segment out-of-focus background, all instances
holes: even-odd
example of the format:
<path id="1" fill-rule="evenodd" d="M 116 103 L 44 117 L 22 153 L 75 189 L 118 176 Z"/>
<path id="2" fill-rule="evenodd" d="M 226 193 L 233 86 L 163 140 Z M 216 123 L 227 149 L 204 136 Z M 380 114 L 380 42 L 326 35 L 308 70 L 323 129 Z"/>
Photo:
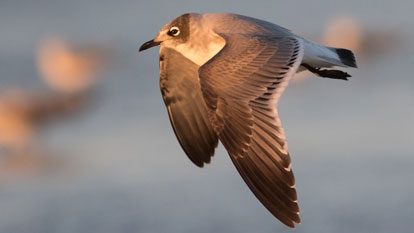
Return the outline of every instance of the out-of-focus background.
<path id="1" fill-rule="evenodd" d="M 414 79 L 412 69 L 414 62 L 414 29 L 413 3 L 389 1 L 320 1 L 240 1 L 100 0 L 81 1 L 45 0 L 28 1 L 16 0 L 1 0 L 0 6 L 0 232 L 5 233 L 173 232 L 373 232 L 377 233 L 412 232 L 414 217 Z M 308 38 L 334 46 L 350 48 L 356 52 L 360 69 L 346 70 L 354 76 L 348 82 L 310 77 L 301 73 L 291 83 L 281 101 L 280 112 L 288 138 L 296 178 L 303 223 L 292 231 L 283 226 L 259 203 L 242 181 L 221 145 L 209 166 L 199 170 L 188 160 L 176 140 L 163 105 L 158 85 L 158 50 L 154 49 L 138 54 L 138 46 L 153 37 L 161 26 L 184 12 L 234 12 L 259 18 L 282 25 Z"/>

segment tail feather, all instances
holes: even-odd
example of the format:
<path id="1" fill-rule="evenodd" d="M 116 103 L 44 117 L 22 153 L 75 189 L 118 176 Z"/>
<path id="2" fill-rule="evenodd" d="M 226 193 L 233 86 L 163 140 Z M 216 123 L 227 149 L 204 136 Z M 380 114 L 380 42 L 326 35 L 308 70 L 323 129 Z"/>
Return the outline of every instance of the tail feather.
<path id="1" fill-rule="evenodd" d="M 305 40 L 305 53 L 302 62 L 309 65 L 313 67 L 322 68 L 327 68 L 335 66 L 344 67 L 357 67 L 355 57 L 352 51 L 346 49 L 340 48 L 328 47 L 315 43 Z"/>
<path id="2" fill-rule="evenodd" d="M 353 53 L 353 52 L 347 49 L 339 48 L 329 48 L 335 51 L 338 55 L 342 63 L 348 66 L 352 67 L 357 68 L 357 66 L 354 54 Z"/>
<path id="3" fill-rule="evenodd" d="M 328 78 L 346 80 L 352 76 L 347 73 L 343 71 L 336 69 L 324 69 L 322 68 L 341 67 L 352 67 L 357 68 L 355 56 L 354 56 L 353 52 L 347 49 L 339 48 L 328 47 L 305 40 L 305 54 L 302 60 L 301 66 L 307 69 L 311 72 L 321 77 Z"/>

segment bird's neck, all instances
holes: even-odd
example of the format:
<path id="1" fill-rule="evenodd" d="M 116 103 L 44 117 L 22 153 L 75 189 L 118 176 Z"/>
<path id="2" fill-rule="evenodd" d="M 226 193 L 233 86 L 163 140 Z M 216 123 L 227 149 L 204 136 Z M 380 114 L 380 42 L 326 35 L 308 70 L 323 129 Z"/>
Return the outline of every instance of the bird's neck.
<path id="1" fill-rule="evenodd" d="M 179 52 L 184 56 L 195 63 L 200 66 L 204 64 L 219 52 L 223 48 L 225 44 L 225 40 L 214 32 L 206 32 L 196 31 L 195 33 L 191 34 L 189 40 L 185 43 L 177 45 L 175 49 Z"/>

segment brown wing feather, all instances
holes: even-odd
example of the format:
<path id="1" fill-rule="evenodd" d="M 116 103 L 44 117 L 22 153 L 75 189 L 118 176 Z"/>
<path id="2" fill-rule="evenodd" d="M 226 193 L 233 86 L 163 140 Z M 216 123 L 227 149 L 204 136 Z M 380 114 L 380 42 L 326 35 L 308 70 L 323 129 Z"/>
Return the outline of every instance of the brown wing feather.
<path id="1" fill-rule="evenodd" d="M 205 163 L 209 163 L 213 155 L 218 143 L 218 139 L 213 129 L 208 117 L 206 105 L 202 96 L 198 75 L 198 70 L 199 66 L 184 57 L 179 53 L 167 48 L 161 48 L 160 53 L 160 86 L 163 98 L 168 112 L 172 127 L 179 142 L 185 152 L 191 161 L 201 168 Z"/>
<path id="2" fill-rule="evenodd" d="M 276 104 L 290 77 L 297 69 L 302 59 L 303 51 L 300 44 L 296 39 L 287 37 L 279 37 L 275 38 L 259 36 L 236 36 L 222 35 L 226 40 L 226 46 L 199 70 L 202 89 L 206 102 L 210 110 L 210 118 L 221 142 L 223 143 L 237 169 L 249 187 L 255 195 L 272 214 L 289 227 L 293 227 L 300 221 L 294 177 L 291 168 L 291 164 L 284 132 L 276 108 Z"/>

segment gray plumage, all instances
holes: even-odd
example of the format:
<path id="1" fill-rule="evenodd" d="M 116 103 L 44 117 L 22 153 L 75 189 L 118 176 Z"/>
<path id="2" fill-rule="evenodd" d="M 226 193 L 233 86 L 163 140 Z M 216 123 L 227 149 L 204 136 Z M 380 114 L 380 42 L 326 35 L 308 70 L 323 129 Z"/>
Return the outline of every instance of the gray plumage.
<path id="1" fill-rule="evenodd" d="M 232 14 L 184 14 L 163 27 L 154 39 L 142 45 L 140 51 L 161 43 L 160 56 L 160 83 L 163 96 L 175 134 L 188 157 L 198 166 L 208 163 L 213 155 L 219 139 L 229 154 L 231 159 L 242 177 L 254 194 L 273 215 L 289 227 L 294 227 L 296 223 L 300 223 L 299 210 L 294 178 L 286 140 L 277 109 L 278 102 L 291 77 L 299 70 L 307 69 L 321 76 L 337 79 L 346 79 L 350 75 L 340 70 L 322 70 L 321 67 L 347 66 L 356 67 L 354 55 L 348 50 L 325 47 L 306 40 L 277 25 L 249 17 Z"/>

